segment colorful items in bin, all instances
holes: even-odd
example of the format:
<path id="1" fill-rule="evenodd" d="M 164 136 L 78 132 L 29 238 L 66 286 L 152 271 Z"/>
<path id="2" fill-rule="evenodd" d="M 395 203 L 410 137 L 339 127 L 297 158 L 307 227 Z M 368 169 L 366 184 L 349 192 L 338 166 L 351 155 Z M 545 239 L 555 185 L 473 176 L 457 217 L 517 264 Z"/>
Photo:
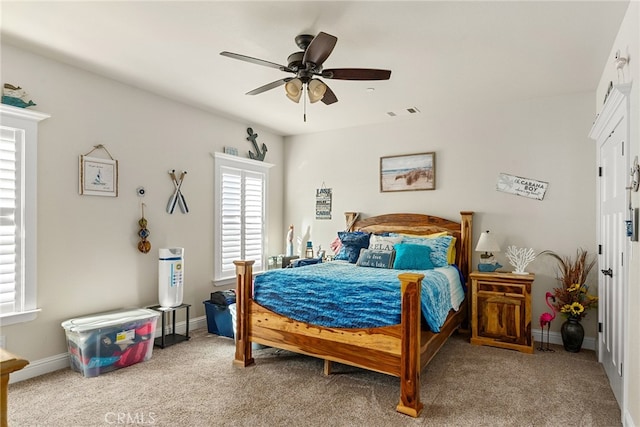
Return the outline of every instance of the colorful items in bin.
<path id="1" fill-rule="evenodd" d="M 62 323 L 66 333 L 71 365 L 72 369 L 81 373 L 86 377 L 91 377 L 147 360 L 151 358 L 154 341 L 155 327 L 160 314 L 156 311 L 145 309 L 130 309 L 105 313 L 69 320 Z"/>

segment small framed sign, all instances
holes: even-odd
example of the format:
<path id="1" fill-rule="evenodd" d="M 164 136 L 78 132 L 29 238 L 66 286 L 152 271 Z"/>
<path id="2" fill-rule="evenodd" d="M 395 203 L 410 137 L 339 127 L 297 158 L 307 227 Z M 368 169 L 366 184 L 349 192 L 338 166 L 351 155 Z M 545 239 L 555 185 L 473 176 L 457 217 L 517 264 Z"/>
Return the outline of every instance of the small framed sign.
<path id="1" fill-rule="evenodd" d="M 324 187 L 324 184 L 323 187 L 319 189 L 316 189 L 316 219 L 326 219 L 330 220 L 332 211 L 332 189 Z"/>
<path id="2" fill-rule="evenodd" d="M 507 193 L 534 199 L 539 200 L 543 200 L 545 194 L 549 183 L 527 178 L 526 178 L 500 173 L 498 179 L 495 190 Z"/>
<path id="3" fill-rule="evenodd" d="M 81 155 L 79 159 L 79 195 L 90 195 L 114 197 L 118 197 L 118 160 L 95 158 Z"/>

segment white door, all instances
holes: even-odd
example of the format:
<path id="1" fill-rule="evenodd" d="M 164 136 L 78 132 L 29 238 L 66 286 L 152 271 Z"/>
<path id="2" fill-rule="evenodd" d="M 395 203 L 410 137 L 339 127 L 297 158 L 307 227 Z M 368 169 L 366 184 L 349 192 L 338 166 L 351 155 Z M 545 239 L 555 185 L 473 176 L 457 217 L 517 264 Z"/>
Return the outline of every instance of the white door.
<path id="1" fill-rule="evenodd" d="M 599 288 L 599 319 L 601 330 L 599 337 L 599 358 L 603 364 L 615 396 L 620 406 L 623 406 L 623 390 L 622 371 L 624 352 L 624 331 L 626 284 L 625 262 L 626 234 L 625 222 L 627 211 L 627 180 L 625 151 L 626 119 L 624 115 L 599 147 L 599 155 L 601 171 L 600 184 L 600 234 L 601 254 L 599 260 L 598 282 Z"/>

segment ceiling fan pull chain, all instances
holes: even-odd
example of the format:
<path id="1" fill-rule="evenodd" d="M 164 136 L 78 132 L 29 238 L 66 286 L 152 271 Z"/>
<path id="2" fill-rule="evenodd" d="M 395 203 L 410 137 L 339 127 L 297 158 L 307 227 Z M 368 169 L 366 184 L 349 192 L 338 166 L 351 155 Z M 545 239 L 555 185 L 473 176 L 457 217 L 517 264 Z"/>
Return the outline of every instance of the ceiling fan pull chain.
<path id="1" fill-rule="evenodd" d="M 306 124 L 306 108 L 307 104 L 306 93 L 306 89 L 305 91 L 303 87 L 303 119 Z M 306 84 L 305 85 L 306 87 Z"/>

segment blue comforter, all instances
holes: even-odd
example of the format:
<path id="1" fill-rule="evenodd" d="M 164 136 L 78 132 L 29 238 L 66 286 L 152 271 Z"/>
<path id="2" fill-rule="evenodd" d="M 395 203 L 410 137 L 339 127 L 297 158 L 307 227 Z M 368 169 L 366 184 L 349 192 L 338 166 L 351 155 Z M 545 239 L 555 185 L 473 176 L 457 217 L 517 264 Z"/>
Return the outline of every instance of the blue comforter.
<path id="1" fill-rule="evenodd" d="M 426 275 L 422 282 L 421 302 L 422 314 L 432 332 L 439 332 L 451 308 L 458 310 L 464 296 L 459 272 L 455 266 L 442 267 L 431 270 L 396 270 L 357 266 L 346 262 L 331 262 L 295 268 L 271 270 L 257 276 L 254 281 L 254 300 L 259 304 L 279 314 L 295 320 L 320 326 L 340 328 L 365 328 L 395 325 L 400 323 L 401 303 L 399 274 L 406 272 L 414 272 Z"/>

